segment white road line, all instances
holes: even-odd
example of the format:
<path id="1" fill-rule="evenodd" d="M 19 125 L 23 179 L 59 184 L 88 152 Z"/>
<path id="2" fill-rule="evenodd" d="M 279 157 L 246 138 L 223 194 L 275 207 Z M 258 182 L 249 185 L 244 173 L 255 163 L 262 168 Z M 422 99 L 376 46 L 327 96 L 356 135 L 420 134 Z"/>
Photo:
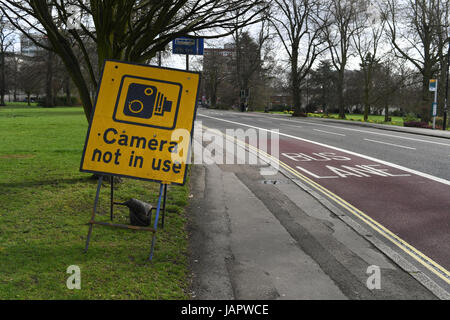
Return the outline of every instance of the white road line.
<path id="1" fill-rule="evenodd" d="M 426 140 L 418 139 L 407 137 L 389 134 L 370 131 L 371 130 L 360 130 L 356 129 L 337 126 L 321 124 L 317 123 L 318 122 L 310 123 L 299 120 L 289 120 L 279 119 L 277 120 L 284 121 L 294 121 L 298 123 L 304 124 L 321 126 L 340 129 L 344 130 L 367 133 L 377 135 L 392 137 L 400 139 L 403 139 L 415 141 L 428 143 L 446 146 L 450 147 L 450 144 Z M 270 118 L 266 117 L 264 117 L 268 119 Z"/>
<path id="2" fill-rule="evenodd" d="M 317 129 L 312 129 L 315 131 L 321 132 L 329 134 L 342 136 L 346 136 L 347 135 L 343 134 L 331 132 L 326 131 Z"/>
<path id="3" fill-rule="evenodd" d="M 438 182 L 450 186 L 450 181 L 442 178 L 437 177 L 399 165 L 375 158 L 354 152 L 332 146 L 298 137 L 291 135 L 262 128 L 246 124 L 228 120 L 213 117 L 205 115 L 199 113 L 198 115 L 204 117 L 214 119 L 219 121 L 226 122 L 239 125 L 257 129 L 279 135 L 314 144 L 325 147 L 359 157 L 382 164 L 404 171 Z"/>
<path id="4" fill-rule="evenodd" d="M 416 150 L 416 148 L 404 146 L 390 143 L 374 140 L 368 139 L 364 139 L 364 140 L 377 143 L 389 145 L 393 146 L 407 149 Z"/>

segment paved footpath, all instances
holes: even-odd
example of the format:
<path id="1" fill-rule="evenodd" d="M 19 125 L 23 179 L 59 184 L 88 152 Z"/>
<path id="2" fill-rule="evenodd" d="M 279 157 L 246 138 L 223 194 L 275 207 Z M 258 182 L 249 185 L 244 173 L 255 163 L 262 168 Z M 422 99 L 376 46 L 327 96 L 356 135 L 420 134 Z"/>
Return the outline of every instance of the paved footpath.
<path id="1" fill-rule="evenodd" d="M 212 165 L 192 165 L 192 197 L 189 208 L 189 223 L 192 276 L 192 298 L 197 299 L 437 299 L 435 295 L 413 276 L 418 270 L 401 268 L 366 239 L 371 233 L 359 227 L 351 227 L 281 172 L 271 176 L 262 176 L 260 170 L 264 165 Z M 374 267 L 380 269 L 380 289 L 369 289 L 367 283 Z"/>

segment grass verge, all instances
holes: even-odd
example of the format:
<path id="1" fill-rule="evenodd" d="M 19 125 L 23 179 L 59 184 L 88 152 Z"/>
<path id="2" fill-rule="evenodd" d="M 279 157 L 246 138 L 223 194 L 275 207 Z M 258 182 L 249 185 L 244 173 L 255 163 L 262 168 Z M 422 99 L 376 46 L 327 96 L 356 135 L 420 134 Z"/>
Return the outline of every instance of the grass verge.
<path id="1" fill-rule="evenodd" d="M 87 122 L 81 107 L 43 108 L 16 104 L 0 108 L 0 134 L 2 138 L 0 151 L 0 299 L 187 299 L 188 271 L 186 219 L 184 210 L 189 196 L 188 183 L 184 186 L 169 186 L 165 228 L 158 231 L 153 263 L 145 263 L 150 251 L 151 233 L 95 226 L 88 254 L 83 253 L 97 182 L 91 176 L 78 170 L 87 127 Z M 124 183 L 116 184 L 115 197 L 118 201 L 133 197 L 156 205 L 159 184 L 129 179 L 124 179 Z M 81 270 L 81 290 L 68 290 L 66 284 L 69 275 L 65 272 L 70 265 L 78 265 Z M 101 191 L 97 221 L 109 221 L 109 185 Z M 116 207 L 116 223 L 128 223 L 128 208 Z"/>
<path id="2" fill-rule="evenodd" d="M 403 126 L 403 118 L 399 116 L 391 116 L 391 121 L 386 122 L 384 121 L 385 119 L 384 115 L 369 115 L 368 117 L 368 121 L 366 121 L 370 123 L 387 124 L 392 125 Z M 346 120 L 355 121 L 359 121 L 364 122 L 364 116 L 361 114 L 346 114 L 345 116 Z M 320 114 L 308 113 L 308 117 L 324 117 L 324 115 Z M 340 119 L 338 114 L 330 114 L 329 113 L 328 118 L 336 119 Z"/>

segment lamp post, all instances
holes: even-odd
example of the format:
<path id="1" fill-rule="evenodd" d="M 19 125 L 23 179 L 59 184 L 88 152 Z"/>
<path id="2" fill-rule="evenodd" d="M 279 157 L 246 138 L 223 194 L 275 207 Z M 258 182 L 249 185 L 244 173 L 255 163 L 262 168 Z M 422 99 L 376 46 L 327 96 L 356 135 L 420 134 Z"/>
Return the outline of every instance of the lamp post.
<path id="1" fill-rule="evenodd" d="M 446 78 L 445 97 L 444 109 L 443 126 L 443 130 L 446 130 L 447 119 L 448 97 L 448 93 L 449 77 L 450 57 L 450 41 L 448 41 L 448 46 L 447 63 Z"/>

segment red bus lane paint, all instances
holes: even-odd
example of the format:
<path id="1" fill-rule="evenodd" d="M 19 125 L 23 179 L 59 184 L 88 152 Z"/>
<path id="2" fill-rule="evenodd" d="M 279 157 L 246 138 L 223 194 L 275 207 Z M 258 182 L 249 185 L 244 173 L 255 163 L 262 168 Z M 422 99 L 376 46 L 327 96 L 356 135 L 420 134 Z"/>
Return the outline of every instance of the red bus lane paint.
<path id="1" fill-rule="evenodd" d="M 360 157 L 302 141 L 298 141 L 280 136 L 280 160 L 348 202 L 360 210 L 441 265 L 449 271 L 450 268 L 450 186 L 395 168 Z"/>

